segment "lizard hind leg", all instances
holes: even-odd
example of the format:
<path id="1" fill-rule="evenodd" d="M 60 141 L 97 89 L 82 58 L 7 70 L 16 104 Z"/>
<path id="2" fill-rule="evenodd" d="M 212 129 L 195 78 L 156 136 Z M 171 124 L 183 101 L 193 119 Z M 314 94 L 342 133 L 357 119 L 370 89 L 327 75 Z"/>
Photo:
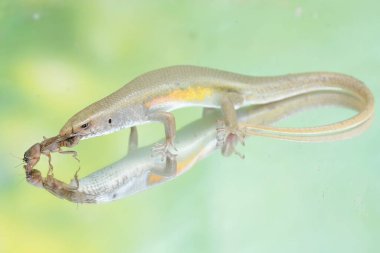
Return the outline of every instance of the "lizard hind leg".
<path id="1" fill-rule="evenodd" d="M 232 154 L 235 154 L 244 159 L 244 157 L 241 153 L 237 152 L 235 148 L 238 142 L 244 145 L 245 134 L 239 126 L 236 113 L 235 106 L 241 104 L 243 101 L 243 97 L 236 93 L 228 93 L 221 99 L 221 109 L 223 114 L 224 120 L 217 122 L 217 146 L 221 148 L 223 156 L 228 156 Z"/>

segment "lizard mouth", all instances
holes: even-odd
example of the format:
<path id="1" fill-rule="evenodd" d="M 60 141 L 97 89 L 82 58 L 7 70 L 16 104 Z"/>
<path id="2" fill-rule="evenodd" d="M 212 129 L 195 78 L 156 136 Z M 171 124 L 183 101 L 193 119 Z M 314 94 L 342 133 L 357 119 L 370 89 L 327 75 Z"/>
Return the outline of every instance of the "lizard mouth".
<path id="1" fill-rule="evenodd" d="M 64 146 L 69 147 L 71 147 L 77 145 L 81 139 L 81 136 L 77 135 L 73 135 L 75 136 L 70 136 L 67 138 L 61 141 L 65 142 L 64 143 Z"/>

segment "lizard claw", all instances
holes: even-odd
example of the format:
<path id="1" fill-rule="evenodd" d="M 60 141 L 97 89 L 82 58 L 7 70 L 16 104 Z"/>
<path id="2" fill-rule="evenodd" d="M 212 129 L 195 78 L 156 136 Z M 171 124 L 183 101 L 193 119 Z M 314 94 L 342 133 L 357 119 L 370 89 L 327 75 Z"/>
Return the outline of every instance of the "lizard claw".
<path id="1" fill-rule="evenodd" d="M 173 143 L 171 140 L 167 139 L 165 143 L 158 143 L 153 146 L 151 156 L 161 156 L 161 161 L 164 161 L 165 158 L 175 159 L 176 155 L 175 153 L 177 150 L 178 151 L 173 144 Z M 171 152 L 171 149 L 174 150 L 175 152 Z"/>
<path id="2" fill-rule="evenodd" d="M 224 122 L 220 120 L 217 123 L 217 129 L 216 127 L 217 133 L 217 147 L 221 147 L 223 156 L 228 156 L 232 154 L 233 153 L 237 155 L 241 158 L 243 159 L 245 158 L 244 154 L 239 153 L 235 148 L 238 142 L 245 146 L 245 135 L 243 130 L 239 128 L 235 129 L 231 129 L 226 127 Z"/>

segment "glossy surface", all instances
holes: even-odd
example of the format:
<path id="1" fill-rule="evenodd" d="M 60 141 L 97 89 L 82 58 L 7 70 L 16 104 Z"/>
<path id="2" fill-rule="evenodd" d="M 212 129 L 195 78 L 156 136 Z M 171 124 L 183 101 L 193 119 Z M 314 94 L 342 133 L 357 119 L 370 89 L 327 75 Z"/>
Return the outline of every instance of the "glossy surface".
<path id="1" fill-rule="evenodd" d="M 353 77 L 338 73 L 321 72 L 294 74 L 279 76 L 259 77 L 251 76 L 199 66 L 170 66 L 142 74 L 111 94 L 91 104 L 71 117 L 60 130 L 60 136 L 79 136 L 83 138 L 100 136 L 118 131 L 123 128 L 144 124 L 152 121 L 150 115 L 160 111 L 168 112 L 178 108 L 196 106 L 206 108 L 222 108 L 222 99 L 232 93 L 243 100 L 238 103 L 232 101 L 232 106 L 236 109 L 249 105 L 266 104 L 302 94 L 321 91 L 334 91 L 346 93 L 363 101 L 363 105 L 357 116 L 351 119 L 327 126 L 322 129 L 311 129 L 302 131 L 306 134 L 315 135 L 327 132 L 341 132 L 370 120 L 374 112 L 374 106 L 373 95 L 361 81 Z"/>
<path id="2" fill-rule="evenodd" d="M 78 252 L 186 252 L 308 252 L 312 253 L 329 252 L 380 252 L 378 236 L 380 232 L 380 169 L 379 137 L 380 118 L 375 114 L 373 126 L 359 137 L 340 142 L 310 144 L 283 141 L 257 137 L 248 139 L 245 147 L 238 150 L 247 156 L 243 161 L 236 156 L 225 158 L 215 152 L 177 179 L 126 199 L 102 205 L 77 205 L 57 198 L 26 183 L 22 167 L 13 168 L 21 162 L 22 155 L 31 144 L 42 141 L 42 136 L 55 136 L 67 119 L 80 109 L 116 90 L 122 85 L 142 73 L 165 66 L 183 64 L 200 65 L 258 76 L 268 76 L 299 72 L 328 71 L 347 73 L 363 81 L 374 93 L 376 104 L 375 111 L 379 112 L 380 76 L 380 29 L 379 2 L 374 0 L 354 1 L 288 1 L 280 0 L 258 1 L 229 0 L 213 1 L 90 1 L 14 1 L 2 0 L 0 6 L 0 252 L 53 252 L 57 253 Z M 118 160 L 126 155 L 129 131 L 125 130 L 115 134 L 83 141 L 77 147 L 81 164 L 81 177 Z M 321 108 L 291 117 L 277 125 L 283 127 L 301 127 L 334 122 L 352 117 L 354 113 L 348 110 Z M 53 160 L 57 178 L 69 183 L 79 164 L 69 156 L 54 155 Z M 141 146 L 148 145 L 162 137 L 162 126 L 148 124 L 139 128 Z M 200 110 L 181 110 L 175 113 L 178 129 L 201 116 Z M 45 173 L 49 169 L 44 156 L 36 167 Z"/>
<path id="3" fill-rule="evenodd" d="M 220 112 L 215 111 L 203 118 L 189 124 L 177 133 L 178 143 L 177 169 L 175 177 L 170 179 L 158 176 L 151 172 L 153 169 L 163 167 L 164 163 L 158 159 L 155 159 L 150 155 L 152 147 L 150 146 L 136 150 L 126 156 L 122 159 L 99 170 L 78 181 L 79 187 L 75 190 L 75 194 L 67 196 L 64 194 L 58 196 L 66 199 L 75 203 L 88 202 L 94 202 L 99 203 L 108 202 L 127 197 L 138 192 L 149 189 L 153 186 L 172 180 L 186 172 L 200 160 L 210 155 L 212 151 L 217 150 L 217 121 L 220 116 Z M 359 111 L 365 106 L 366 102 L 344 93 L 324 92 L 316 92 L 297 96 L 268 104 L 259 106 L 253 106 L 238 110 L 238 118 L 239 124 L 244 125 L 246 129 L 253 127 L 264 129 L 269 128 L 271 124 L 297 112 L 323 106 L 340 106 Z M 335 139 L 352 138 L 366 130 L 370 125 L 365 122 L 346 131 L 343 137 L 339 131 Z M 304 129 L 291 129 L 293 132 L 293 136 L 302 140 Z M 307 141 L 319 141 L 332 139 L 332 135 L 322 136 Z M 277 135 L 273 134 L 269 137 L 282 139 L 284 132 L 278 132 Z M 247 137 L 256 136 L 259 134 L 253 131 L 245 133 Z M 78 186 L 75 181 L 71 183 L 72 187 Z M 88 196 L 88 198 L 79 198 L 75 196 Z M 270 128 L 276 130 L 275 126 Z"/>

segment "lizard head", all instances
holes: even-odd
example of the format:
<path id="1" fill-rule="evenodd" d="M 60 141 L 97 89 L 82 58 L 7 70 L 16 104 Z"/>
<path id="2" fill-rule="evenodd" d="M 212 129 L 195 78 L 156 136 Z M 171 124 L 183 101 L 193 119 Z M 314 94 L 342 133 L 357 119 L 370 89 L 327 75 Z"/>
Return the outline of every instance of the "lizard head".
<path id="1" fill-rule="evenodd" d="M 76 136 L 82 138 L 84 138 L 90 135 L 95 131 L 93 131 L 94 125 L 94 120 L 84 115 L 86 114 L 81 111 L 80 112 L 76 114 L 67 121 L 61 129 L 59 135 L 62 137 L 71 137 Z"/>
<path id="2" fill-rule="evenodd" d="M 65 124 L 60 131 L 59 136 L 68 138 L 71 137 L 76 137 L 80 139 L 84 139 L 93 137 L 103 135 L 109 132 L 112 126 L 112 120 L 106 112 L 92 113 L 89 109 L 85 108 L 85 109 L 79 112 L 69 119 Z"/>

